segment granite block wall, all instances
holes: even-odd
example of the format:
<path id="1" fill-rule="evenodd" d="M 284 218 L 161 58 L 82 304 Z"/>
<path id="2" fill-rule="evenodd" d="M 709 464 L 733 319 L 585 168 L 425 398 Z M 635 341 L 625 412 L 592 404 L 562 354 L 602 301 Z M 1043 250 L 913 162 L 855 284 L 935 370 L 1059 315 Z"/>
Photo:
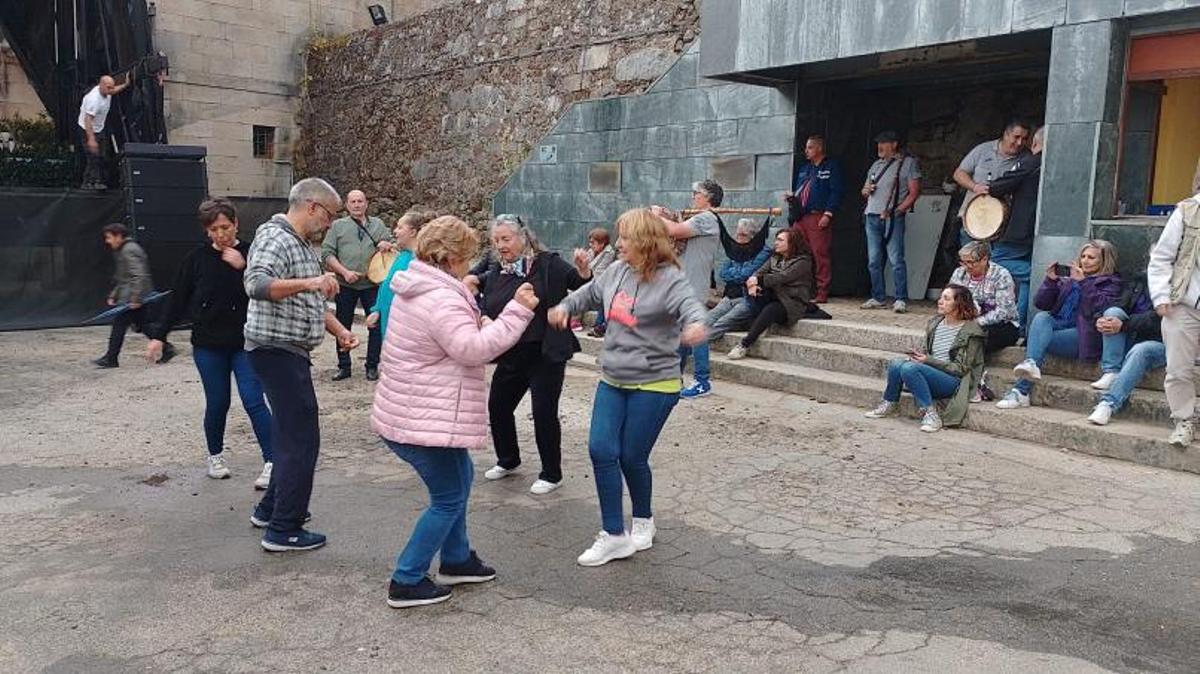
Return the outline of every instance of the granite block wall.
<path id="1" fill-rule="evenodd" d="M 724 83 L 697 76 L 699 46 L 697 42 L 644 94 L 575 103 L 533 150 L 531 158 L 518 167 L 495 198 L 494 211 L 516 213 L 530 220 L 548 246 L 562 250 L 584 244 L 586 230 L 596 226 L 610 227 L 620 213 L 629 208 L 655 203 L 681 209 L 690 203 L 690 184 L 710 176 L 726 187 L 725 205 L 750 207 L 781 206 L 780 192 L 789 188 L 792 176 L 795 120 L 794 89 Z"/>

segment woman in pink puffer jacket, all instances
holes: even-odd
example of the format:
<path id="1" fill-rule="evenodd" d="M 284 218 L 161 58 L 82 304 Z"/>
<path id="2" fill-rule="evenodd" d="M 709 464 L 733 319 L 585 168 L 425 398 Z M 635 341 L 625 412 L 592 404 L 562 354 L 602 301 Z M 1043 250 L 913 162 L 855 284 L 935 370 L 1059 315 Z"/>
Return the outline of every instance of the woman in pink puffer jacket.
<path id="1" fill-rule="evenodd" d="M 483 323 L 473 296 L 461 281 L 479 247 L 478 235 L 460 219 L 445 215 L 425 225 L 417 237 L 416 258 L 405 271 L 395 274 L 390 285 L 395 294 L 383 346 L 380 374 L 371 415 L 371 425 L 398 457 L 413 466 L 430 492 L 431 503 L 418 520 L 409 541 L 399 557 L 389 587 L 388 605 L 399 608 L 436 603 L 450 598 L 449 584 L 487 582 L 495 577 L 495 570 L 484 564 L 470 547 L 466 530 L 467 503 L 475 469 L 467 450 L 481 447 L 486 442 L 488 421 L 485 364 L 515 345 L 530 321 L 538 301 L 531 286 L 524 283 L 494 322 Z M 440 552 L 441 562 L 436 584 L 426 576 L 433 557 Z"/>

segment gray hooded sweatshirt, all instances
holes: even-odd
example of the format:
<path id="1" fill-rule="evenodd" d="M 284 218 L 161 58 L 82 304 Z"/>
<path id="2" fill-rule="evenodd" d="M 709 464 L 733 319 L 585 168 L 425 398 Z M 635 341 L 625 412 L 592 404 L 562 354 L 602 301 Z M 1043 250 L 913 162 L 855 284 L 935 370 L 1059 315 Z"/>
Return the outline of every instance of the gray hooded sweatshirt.
<path id="1" fill-rule="evenodd" d="M 620 385 L 645 384 L 680 378 L 679 344 L 682 325 L 704 322 L 706 312 L 683 273 L 677 266 L 666 264 L 660 265 L 652 280 L 643 280 L 625 261 L 616 261 L 602 274 L 567 297 L 559 306 L 572 316 L 594 308 L 603 311 L 608 322 L 600 365 L 606 381 Z"/>

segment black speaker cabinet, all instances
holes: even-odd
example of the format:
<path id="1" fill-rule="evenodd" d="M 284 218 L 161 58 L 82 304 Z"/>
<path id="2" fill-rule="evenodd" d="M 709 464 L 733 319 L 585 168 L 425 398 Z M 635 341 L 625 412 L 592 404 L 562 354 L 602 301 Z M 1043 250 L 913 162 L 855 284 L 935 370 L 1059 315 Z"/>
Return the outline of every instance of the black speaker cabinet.
<path id="1" fill-rule="evenodd" d="M 208 193 L 206 148 L 201 146 L 183 146 L 127 143 L 121 162 L 127 201 L 127 218 L 132 234 L 147 251 L 155 284 L 159 288 L 169 287 L 180 262 L 191 249 L 206 239 L 197 222 L 197 209 Z"/>

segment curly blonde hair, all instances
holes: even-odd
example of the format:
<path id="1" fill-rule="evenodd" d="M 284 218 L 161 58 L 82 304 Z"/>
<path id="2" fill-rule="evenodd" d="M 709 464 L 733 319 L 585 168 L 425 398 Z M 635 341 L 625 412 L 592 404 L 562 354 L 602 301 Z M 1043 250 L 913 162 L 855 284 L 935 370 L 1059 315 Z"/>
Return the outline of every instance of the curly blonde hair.
<path id="1" fill-rule="evenodd" d="M 630 265 L 644 280 L 651 280 L 659 266 L 665 263 L 680 267 L 673 241 L 663 220 L 646 208 L 637 208 L 626 211 L 618 219 L 616 225 L 618 235 L 632 255 Z"/>
<path id="2" fill-rule="evenodd" d="M 450 273 L 453 261 L 471 260 L 478 254 L 480 243 L 477 232 L 459 218 L 447 215 L 436 218 L 421 227 L 416 240 L 415 258 Z"/>

